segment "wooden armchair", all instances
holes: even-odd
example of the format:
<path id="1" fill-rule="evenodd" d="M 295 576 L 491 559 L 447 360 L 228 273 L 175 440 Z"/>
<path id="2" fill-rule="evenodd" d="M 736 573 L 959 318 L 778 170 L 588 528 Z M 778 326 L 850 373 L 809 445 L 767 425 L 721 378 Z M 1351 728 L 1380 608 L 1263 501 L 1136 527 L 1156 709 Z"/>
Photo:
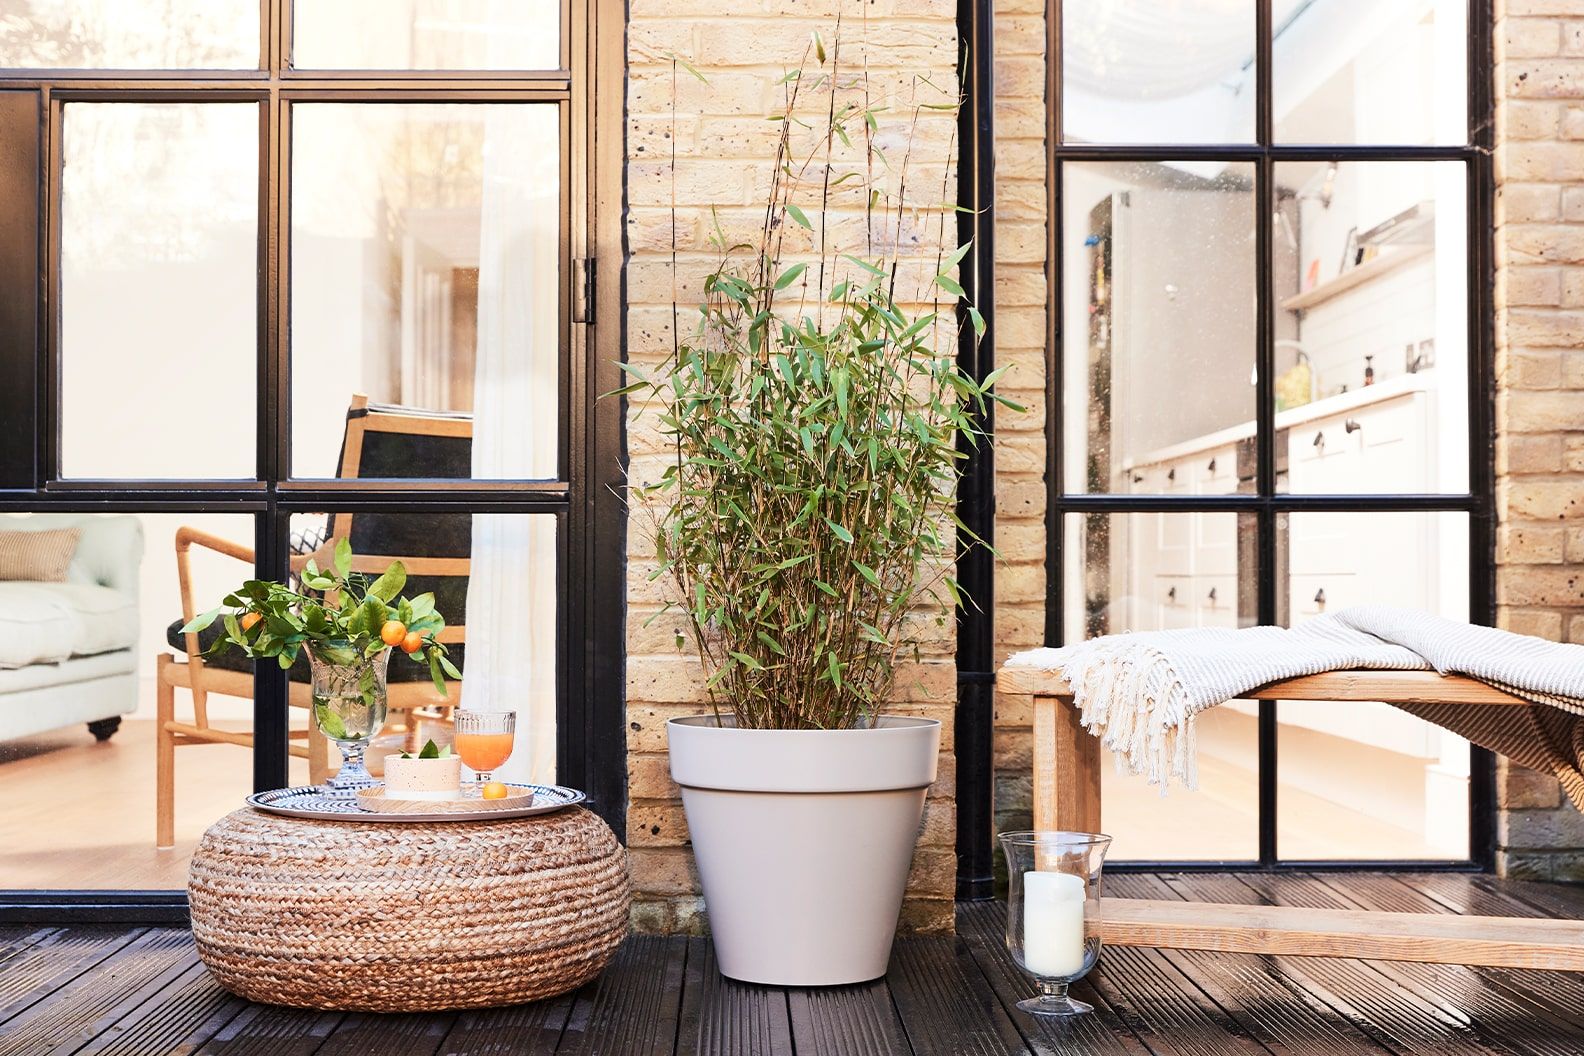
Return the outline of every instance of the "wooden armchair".
<path id="1" fill-rule="evenodd" d="M 157 657 L 157 846 L 174 845 L 175 748 L 199 744 L 228 744 L 252 747 L 253 733 L 219 729 L 209 722 L 207 703 L 211 694 L 248 699 L 253 697 L 252 662 L 236 653 L 208 659 L 200 655 L 210 638 L 178 631 L 203 607 L 192 593 L 190 551 L 198 546 L 253 565 L 254 549 L 190 527 L 181 527 L 174 538 L 183 618 L 168 634 L 171 650 Z M 407 566 L 410 594 L 434 591 L 439 611 L 455 619 L 465 611 L 471 549 L 471 514 L 414 515 L 408 513 L 331 513 L 324 542 L 311 552 L 294 555 L 289 565 L 295 574 L 313 557 L 326 567 L 338 540 L 348 538 L 354 549 L 353 570 L 378 575 L 395 559 Z M 338 476 L 343 479 L 377 479 L 399 477 L 469 477 L 471 473 L 471 417 L 372 404 L 358 394 L 349 407 Z M 436 690 L 425 667 L 395 656 L 390 666 L 389 704 L 392 721 L 404 726 L 409 750 L 416 749 L 419 716 L 446 722 L 461 698 L 461 682 L 448 682 L 445 697 Z M 312 721 L 290 732 L 290 755 L 308 760 L 310 780 L 320 784 L 329 774 L 328 745 Z M 305 659 L 289 675 L 288 706 L 308 710 L 312 703 Z M 440 634 L 459 669 L 464 663 L 465 627 L 457 622 Z M 192 721 L 176 718 L 175 689 L 188 689 L 192 699 Z"/>

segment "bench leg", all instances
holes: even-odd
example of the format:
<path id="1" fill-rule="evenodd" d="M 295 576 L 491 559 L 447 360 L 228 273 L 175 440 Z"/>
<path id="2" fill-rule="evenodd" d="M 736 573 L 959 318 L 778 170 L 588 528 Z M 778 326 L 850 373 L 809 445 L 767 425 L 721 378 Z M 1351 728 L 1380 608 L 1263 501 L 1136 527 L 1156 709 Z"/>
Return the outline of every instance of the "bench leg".
<path id="1" fill-rule="evenodd" d="M 1034 790 L 1034 825 L 1037 830 L 1060 830 L 1096 833 L 1101 831 L 1100 741 L 1081 727 L 1078 712 L 1068 697 L 1036 696 L 1033 702 L 1034 743 L 1033 764 Z"/>

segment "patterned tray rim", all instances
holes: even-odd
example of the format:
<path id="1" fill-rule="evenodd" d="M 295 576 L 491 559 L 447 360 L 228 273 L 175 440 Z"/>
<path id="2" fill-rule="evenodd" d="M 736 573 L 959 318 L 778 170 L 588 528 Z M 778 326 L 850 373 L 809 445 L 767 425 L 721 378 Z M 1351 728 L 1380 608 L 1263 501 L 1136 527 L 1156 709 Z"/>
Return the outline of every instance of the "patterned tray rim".
<path id="1" fill-rule="evenodd" d="M 504 820 L 552 813 L 586 802 L 586 793 L 566 786 L 508 783 L 510 787 L 531 790 L 535 796 L 529 805 L 517 808 L 469 814 L 449 812 L 383 812 L 367 810 L 355 801 L 337 801 L 334 809 L 305 804 L 296 806 L 283 802 L 299 797 L 307 799 L 318 794 L 318 786 L 308 785 L 274 789 L 251 794 L 244 800 L 249 807 L 269 814 L 313 820 L 384 823 L 468 823 Z"/>

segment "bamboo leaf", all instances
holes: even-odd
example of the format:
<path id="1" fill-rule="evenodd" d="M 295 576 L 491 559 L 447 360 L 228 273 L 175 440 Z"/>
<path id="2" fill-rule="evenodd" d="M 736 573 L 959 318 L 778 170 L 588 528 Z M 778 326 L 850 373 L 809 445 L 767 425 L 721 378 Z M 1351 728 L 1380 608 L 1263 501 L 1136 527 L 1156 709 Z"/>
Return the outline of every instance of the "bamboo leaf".
<path id="1" fill-rule="evenodd" d="M 955 279 L 948 275 L 944 274 L 940 274 L 935 277 L 935 283 L 950 293 L 957 297 L 961 297 L 965 295 L 964 289 Z"/>
<path id="2" fill-rule="evenodd" d="M 685 59 L 674 53 L 667 53 L 666 55 L 671 61 L 685 70 L 700 82 L 705 84 L 709 83 L 706 77 L 690 63 Z"/>
<path id="3" fill-rule="evenodd" d="M 794 282 L 806 269 L 808 265 L 804 262 L 798 262 L 787 269 L 777 278 L 774 284 L 774 289 L 783 290 Z"/>

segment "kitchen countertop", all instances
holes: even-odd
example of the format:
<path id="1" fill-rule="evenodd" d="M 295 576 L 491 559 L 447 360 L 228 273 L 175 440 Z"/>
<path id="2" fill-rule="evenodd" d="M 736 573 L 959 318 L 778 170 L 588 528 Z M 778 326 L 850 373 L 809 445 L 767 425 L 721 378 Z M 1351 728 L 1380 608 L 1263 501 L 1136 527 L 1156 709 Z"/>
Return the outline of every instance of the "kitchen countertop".
<path id="1" fill-rule="evenodd" d="M 1370 386 L 1364 386 L 1279 412 L 1275 415 L 1275 430 L 1281 430 L 1350 412 L 1360 408 L 1433 390 L 1437 387 L 1434 369 L 1418 373 L 1400 375 Z M 1255 436 L 1256 423 L 1250 420 L 1149 452 L 1140 457 L 1122 462 L 1123 469 L 1162 463 L 1228 445 Z"/>

